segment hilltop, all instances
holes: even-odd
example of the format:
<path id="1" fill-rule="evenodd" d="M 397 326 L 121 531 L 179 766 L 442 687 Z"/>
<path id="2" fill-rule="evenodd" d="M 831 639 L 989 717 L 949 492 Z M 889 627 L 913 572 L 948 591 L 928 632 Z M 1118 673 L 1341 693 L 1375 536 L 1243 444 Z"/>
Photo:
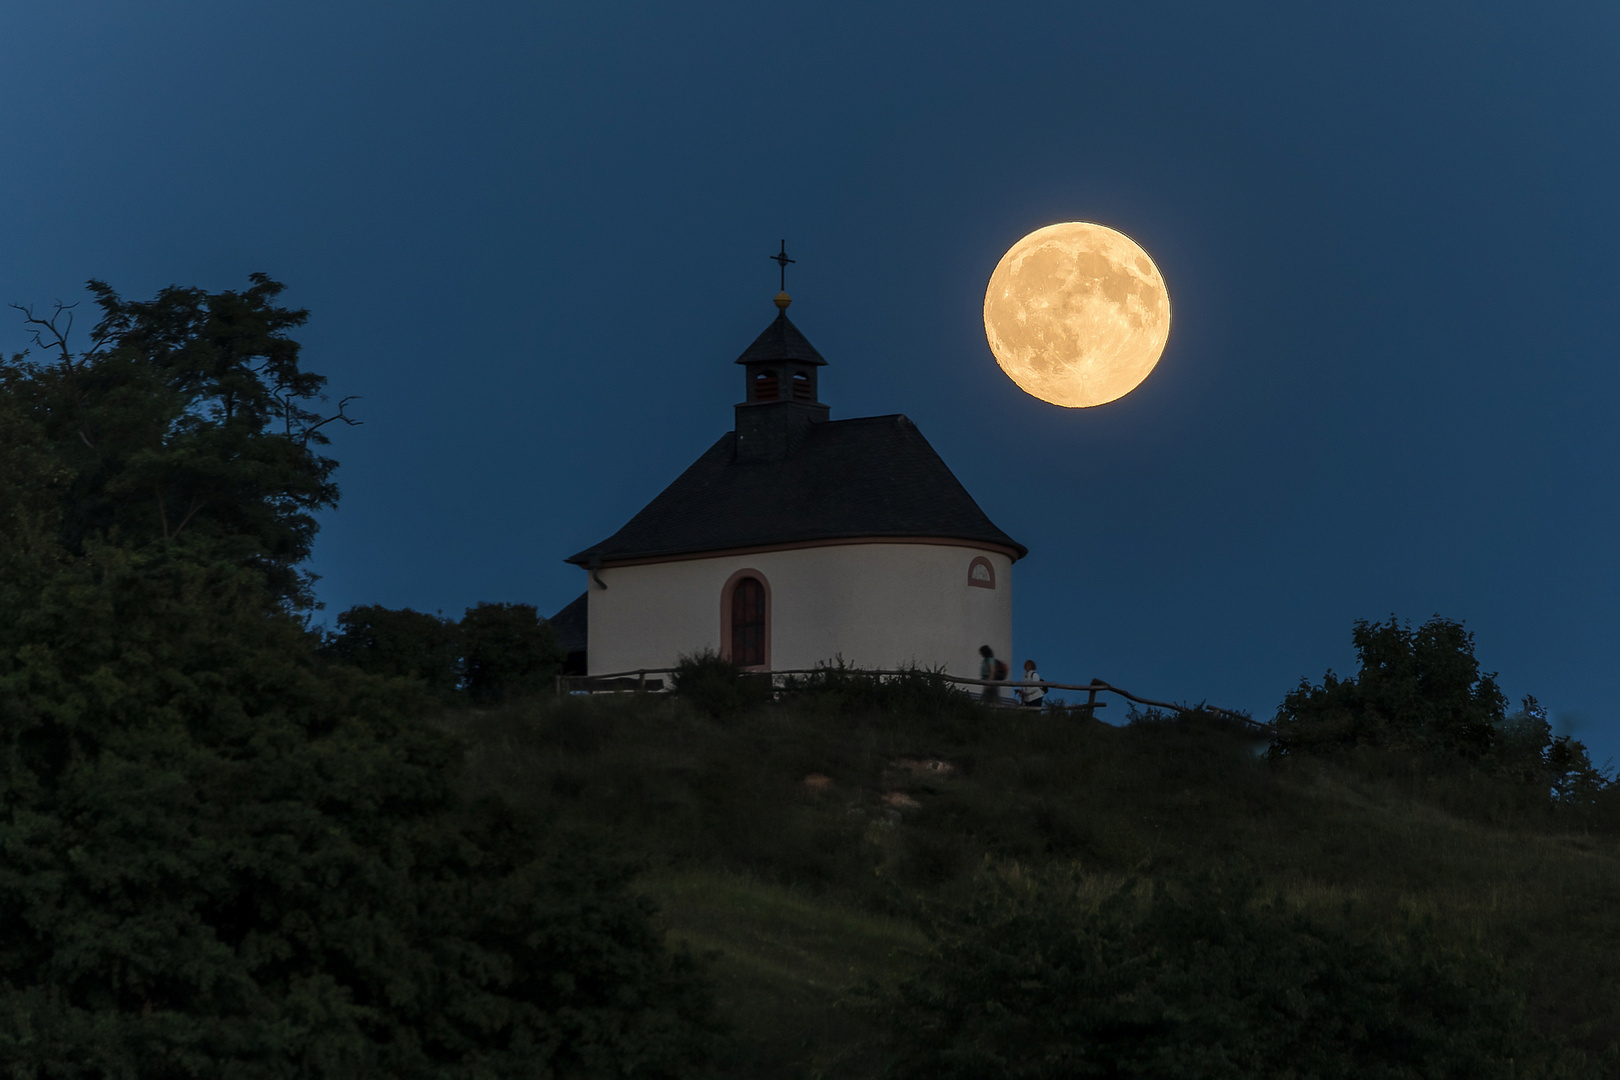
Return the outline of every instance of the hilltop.
<path id="1" fill-rule="evenodd" d="M 1253 874 L 1289 906 L 1377 938 L 1428 920 L 1441 943 L 1501 957 L 1511 980 L 1525 989 L 1534 1023 L 1594 1054 L 1620 1038 L 1620 837 L 1605 805 L 1576 810 L 1530 799 L 1501 777 L 1462 762 L 1441 770 L 1388 750 L 1328 760 L 1275 757 L 1253 732 L 1197 714 L 1180 721 L 1149 712 L 1116 727 L 1062 709 L 1039 714 L 994 710 L 919 685 L 895 691 L 847 678 L 816 693 L 703 708 L 679 696 L 625 694 L 532 699 L 493 709 L 453 711 L 442 722 L 469 742 L 465 782 L 473 790 L 499 793 L 546 826 L 583 831 L 640 862 L 639 887 L 659 902 L 670 942 L 711 953 L 722 1005 L 737 1030 L 725 1076 L 876 1076 L 884 1043 L 870 1016 L 850 1006 L 849 990 L 869 980 L 890 985 L 914 970 L 926 943 L 918 917 L 932 907 L 965 903 L 988 877 L 1064 871 L 1101 896 L 1138 876 L 1184 875 L 1213 867 Z"/>
<path id="2" fill-rule="evenodd" d="M 704 1076 L 722 1032 L 710 987 L 735 1030 L 719 1069 L 732 1076 L 893 1075 L 936 1080 L 1100 1075 L 1234 1080 L 1254 1075 L 1507 1078 L 1600 1076 L 1585 1057 L 1617 1039 L 1616 787 L 1530 698 L 1513 715 L 1460 623 L 1356 623 L 1360 672 L 1287 693 L 1271 740 L 1204 709 L 1109 728 L 1077 709 L 1034 714 L 988 709 L 919 672 L 883 679 L 834 667 L 782 686 L 711 656 L 683 661 L 673 697 L 548 695 L 563 657 L 531 604 L 478 603 L 459 620 L 367 605 L 342 613 L 335 634 L 314 632 L 309 554 L 318 512 L 336 504 L 323 430 L 349 417 L 315 412 L 324 378 L 301 369 L 279 283 L 257 273 L 243 292 L 171 288 L 138 303 L 91 283 L 103 316 L 90 353 L 67 348 L 68 307 L 30 320 L 50 358 L 0 363 L 0 793 L 3 797 L 0 1054 L 14 1075 L 531 1076 Z"/>

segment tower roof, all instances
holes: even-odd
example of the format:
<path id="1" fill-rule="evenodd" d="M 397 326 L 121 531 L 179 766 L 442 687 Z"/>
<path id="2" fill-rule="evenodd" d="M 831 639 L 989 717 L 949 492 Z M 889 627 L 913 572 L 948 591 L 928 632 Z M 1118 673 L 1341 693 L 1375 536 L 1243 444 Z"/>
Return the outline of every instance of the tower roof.
<path id="1" fill-rule="evenodd" d="M 782 310 L 777 316 L 735 362 L 741 364 L 764 362 L 793 361 L 825 366 L 825 360 Z"/>
<path id="2" fill-rule="evenodd" d="M 754 461 L 736 459 L 734 433 L 727 433 L 617 533 L 566 560 L 578 564 L 661 558 L 732 549 L 882 537 L 954 540 L 1000 548 L 1021 558 L 1028 550 L 993 524 L 914 425 L 902 414 L 811 424 L 801 445 L 785 458 Z"/>

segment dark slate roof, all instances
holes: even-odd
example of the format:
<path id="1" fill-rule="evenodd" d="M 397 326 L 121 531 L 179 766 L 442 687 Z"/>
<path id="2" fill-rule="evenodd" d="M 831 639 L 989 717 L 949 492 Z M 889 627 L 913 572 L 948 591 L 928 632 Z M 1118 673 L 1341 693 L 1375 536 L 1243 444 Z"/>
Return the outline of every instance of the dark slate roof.
<path id="1" fill-rule="evenodd" d="M 798 361 L 824 366 L 826 362 L 798 328 L 788 319 L 784 309 L 776 318 L 743 353 L 736 362 L 740 364 L 775 361 Z"/>
<path id="2" fill-rule="evenodd" d="M 1011 548 L 1021 558 L 1028 551 L 990 521 L 911 421 L 903 414 L 813 423 L 798 448 L 784 460 L 735 462 L 733 433 L 728 432 L 616 534 L 566 560 L 581 565 L 727 549 L 830 539 L 895 536 L 964 540 Z"/>
<path id="3" fill-rule="evenodd" d="M 587 647 L 588 592 L 580 595 L 548 620 L 553 627 L 557 643 L 565 654 L 585 651 Z"/>

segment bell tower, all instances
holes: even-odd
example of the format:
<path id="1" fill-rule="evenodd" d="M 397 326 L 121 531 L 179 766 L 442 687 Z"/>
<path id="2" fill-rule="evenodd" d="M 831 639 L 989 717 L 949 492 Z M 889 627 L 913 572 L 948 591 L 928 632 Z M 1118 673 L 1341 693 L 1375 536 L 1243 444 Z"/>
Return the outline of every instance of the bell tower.
<path id="1" fill-rule="evenodd" d="M 735 362 L 745 368 L 745 399 L 735 406 L 735 453 L 737 461 L 780 460 L 794 451 L 812 424 L 828 420 L 830 410 L 818 398 L 818 369 L 827 363 L 785 314 L 792 300 L 785 290 L 785 265 L 794 261 L 786 256 L 784 240 L 781 253 L 772 257 L 782 268 L 782 290 L 774 299 L 780 314 Z"/>

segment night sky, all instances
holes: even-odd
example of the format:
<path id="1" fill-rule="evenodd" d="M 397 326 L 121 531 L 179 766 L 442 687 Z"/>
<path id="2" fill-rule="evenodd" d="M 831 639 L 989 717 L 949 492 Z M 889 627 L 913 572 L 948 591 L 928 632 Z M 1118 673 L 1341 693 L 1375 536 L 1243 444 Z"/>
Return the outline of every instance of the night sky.
<path id="1" fill-rule="evenodd" d="M 0 31 L 0 301 L 76 300 L 91 276 L 139 299 L 170 283 L 236 289 L 259 269 L 289 284 L 284 301 L 311 309 L 304 359 L 366 423 L 333 433 L 343 500 L 324 520 L 314 563 L 326 617 L 365 602 L 458 615 L 477 600 L 524 601 L 552 613 L 584 589 L 583 573 L 561 559 L 611 534 L 730 426 L 743 379 L 733 360 L 775 314 L 778 241 L 788 239 L 793 319 L 829 362 L 820 386 L 836 417 L 908 414 L 996 523 L 1031 549 L 1014 570 L 1015 662 L 1033 656 L 1049 680 L 1104 679 L 1150 697 L 1207 701 L 1267 718 L 1300 677 L 1354 671 L 1353 619 L 1462 619 L 1510 697 L 1533 693 L 1602 760 L 1620 753 L 1613 680 L 1620 630 L 1617 392 L 1620 388 L 1620 6 L 1604 3 L 1108 4 L 1104 5 L 355 3 L 12 0 Z M 981 325 L 984 285 L 1005 248 L 1032 229 L 1065 219 L 1101 222 L 1136 239 L 1165 274 L 1175 314 L 1165 358 L 1135 393 L 1097 409 L 1065 410 L 1025 396 L 994 365 Z M 28 344 L 15 319 L 0 349 Z"/>

